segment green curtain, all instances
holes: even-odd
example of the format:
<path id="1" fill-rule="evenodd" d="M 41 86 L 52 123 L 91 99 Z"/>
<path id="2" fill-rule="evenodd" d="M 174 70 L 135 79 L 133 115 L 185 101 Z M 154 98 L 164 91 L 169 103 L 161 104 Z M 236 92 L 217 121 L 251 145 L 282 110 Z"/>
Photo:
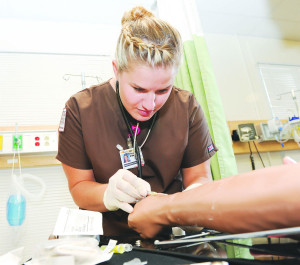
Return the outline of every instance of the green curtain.
<path id="1" fill-rule="evenodd" d="M 175 80 L 175 85 L 180 88 L 187 90 L 193 93 L 200 104 L 203 110 L 209 127 L 210 133 L 215 144 L 219 150 L 211 159 L 211 169 L 214 181 L 216 180 L 237 174 L 237 168 L 232 146 L 232 143 L 224 112 L 220 95 L 216 82 L 205 39 L 201 36 L 193 35 L 193 40 L 188 40 L 183 43 L 183 50 L 184 52 L 183 61 Z M 226 246 L 226 250 L 229 257 L 244 258 L 252 258 L 247 248 L 239 248 L 230 246 Z M 234 240 L 235 243 L 251 245 L 251 239 L 247 240 Z"/>

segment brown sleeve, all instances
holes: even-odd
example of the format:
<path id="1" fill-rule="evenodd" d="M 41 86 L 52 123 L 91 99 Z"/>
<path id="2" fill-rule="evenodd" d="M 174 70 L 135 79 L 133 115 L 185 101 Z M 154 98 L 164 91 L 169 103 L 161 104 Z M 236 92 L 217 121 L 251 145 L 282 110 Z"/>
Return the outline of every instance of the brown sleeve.
<path id="1" fill-rule="evenodd" d="M 188 144 L 185 151 L 182 164 L 182 168 L 186 168 L 194 166 L 204 162 L 214 155 L 218 149 L 217 149 L 212 140 L 205 117 L 202 108 L 196 100 L 192 94 L 190 101 L 189 114 L 190 115 L 189 120 L 189 133 Z"/>
<path id="2" fill-rule="evenodd" d="M 56 158 L 63 163 L 75 168 L 82 169 L 91 169 L 92 167 L 89 159 L 86 153 L 81 124 L 79 107 L 76 100 L 72 96 L 66 104 L 66 112 L 65 127 L 63 132 L 59 132 L 58 153 Z"/>

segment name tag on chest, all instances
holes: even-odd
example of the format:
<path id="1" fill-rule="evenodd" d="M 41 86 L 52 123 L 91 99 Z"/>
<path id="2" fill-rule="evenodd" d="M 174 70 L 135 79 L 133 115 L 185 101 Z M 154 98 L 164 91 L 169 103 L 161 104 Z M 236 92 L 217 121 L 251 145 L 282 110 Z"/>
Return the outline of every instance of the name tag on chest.
<path id="1" fill-rule="evenodd" d="M 130 169 L 138 167 L 138 164 L 135 155 L 134 149 L 132 148 L 124 150 L 122 150 L 120 152 L 120 156 L 122 164 L 123 169 Z M 140 149 L 141 163 L 143 167 L 144 165 L 144 159 L 141 151 Z"/>

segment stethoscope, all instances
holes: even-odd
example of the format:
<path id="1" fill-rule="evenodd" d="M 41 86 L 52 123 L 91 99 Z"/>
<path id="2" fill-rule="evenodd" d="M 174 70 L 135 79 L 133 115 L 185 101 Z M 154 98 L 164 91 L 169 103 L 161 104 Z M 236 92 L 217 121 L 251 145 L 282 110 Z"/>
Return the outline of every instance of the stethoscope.
<path id="1" fill-rule="evenodd" d="M 122 113 L 123 118 L 126 124 L 128 130 L 130 134 L 131 141 L 134 141 L 133 136 L 134 138 L 134 133 L 131 127 L 126 114 L 125 111 L 125 109 L 122 103 L 119 92 L 119 83 L 120 82 L 116 81 L 116 90 L 117 100 Z M 136 144 L 134 148 L 135 148 L 135 152 L 137 160 L 138 168 L 138 175 L 141 179 L 142 177 L 142 163 L 141 159 L 140 150 L 139 146 Z M 156 112 L 153 117 L 153 118 L 149 131 L 151 131 L 155 123 L 158 113 L 159 112 Z"/>

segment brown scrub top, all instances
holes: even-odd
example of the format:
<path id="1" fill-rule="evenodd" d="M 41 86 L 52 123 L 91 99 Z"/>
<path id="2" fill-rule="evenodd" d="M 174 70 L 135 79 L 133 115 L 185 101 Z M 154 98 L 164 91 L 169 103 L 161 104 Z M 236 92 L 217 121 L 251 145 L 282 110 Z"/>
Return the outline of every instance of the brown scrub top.
<path id="1" fill-rule="evenodd" d="M 59 141 L 57 159 L 63 163 L 78 169 L 92 169 L 96 181 L 100 183 L 108 183 L 109 178 L 117 172 L 122 166 L 119 151 L 115 146 L 119 144 L 127 150 L 127 143 L 128 131 L 117 101 L 116 93 L 108 81 L 107 82 L 85 89 L 72 96 L 66 103 L 66 114 L 64 130 L 59 132 Z M 153 192 L 174 193 L 182 190 L 182 177 L 181 169 L 195 166 L 207 160 L 214 155 L 217 150 L 211 138 L 205 118 L 201 107 L 190 92 L 174 87 L 164 106 L 160 109 L 154 126 L 147 140 L 142 149 L 145 164 L 142 169 L 144 178 L 151 186 Z M 128 227 L 127 220 L 128 214 L 122 210 L 103 213 L 103 223 L 104 235 L 110 236 L 129 235 L 137 234 Z M 137 138 L 137 144 L 142 144 L 148 132 L 151 121 L 140 122 L 141 131 Z M 135 120 L 129 116 L 130 123 L 136 124 Z M 137 168 L 129 170 L 137 175 Z"/>

